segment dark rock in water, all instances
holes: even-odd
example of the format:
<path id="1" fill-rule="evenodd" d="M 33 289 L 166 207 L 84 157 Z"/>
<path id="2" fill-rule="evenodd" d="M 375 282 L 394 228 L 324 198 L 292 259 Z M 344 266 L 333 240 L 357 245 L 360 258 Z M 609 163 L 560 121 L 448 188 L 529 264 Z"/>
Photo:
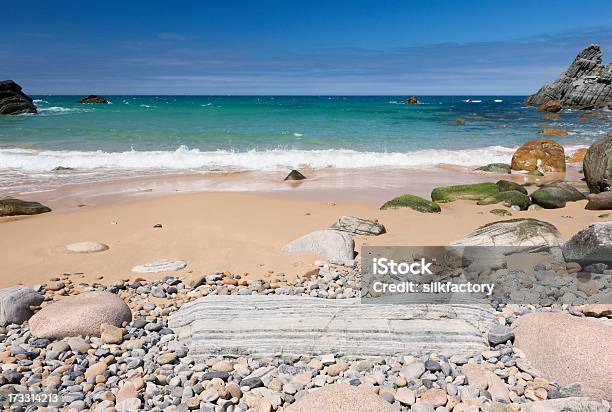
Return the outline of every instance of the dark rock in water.
<path id="1" fill-rule="evenodd" d="M 499 163 L 493 163 L 477 168 L 476 171 L 481 171 L 494 173 L 505 174 L 510 174 L 511 172 L 511 167 L 509 164 Z"/>
<path id="2" fill-rule="evenodd" d="M 563 245 L 563 254 L 566 260 L 578 262 L 583 265 L 594 263 L 609 262 L 612 260 L 612 222 L 596 222 L 578 232 L 568 241 Z"/>
<path id="3" fill-rule="evenodd" d="M 570 184 L 563 182 L 554 182 L 547 184 L 543 185 L 542 188 L 555 188 L 560 189 L 563 193 L 564 197 L 567 202 L 579 201 L 580 200 L 585 200 L 585 196 L 580 191 Z"/>
<path id="4" fill-rule="evenodd" d="M 512 158 L 511 166 L 513 170 L 519 170 L 532 171 L 537 170 L 541 172 L 562 172 L 566 170 L 564 150 L 562 146 L 553 140 L 544 138 L 527 142 L 517 149 Z"/>
<path id="5" fill-rule="evenodd" d="M 108 102 L 104 97 L 96 95 L 90 95 L 86 97 L 79 100 L 79 103 L 98 104 L 107 104 Z"/>
<path id="6" fill-rule="evenodd" d="M 512 190 L 510 191 L 500 192 L 493 196 L 488 197 L 477 202 L 478 205 L 486 205 L 499 203 L 504 201 L 504 205 L 509 207 L 514 206 L 518 206 L 521 210 L 525 210 L 531 205 L 531 200 L 529 196 L 521 192 Z"/>
<path id="7" fill-rule="evenodd" d="M 303 175 L 303 174 L 298 171 L 294 169 L 286 176 L 284 180 L 286 181 L 289 180 L 303 180 L 307 178 Z"/>
<path id="8" fill-rule="evenodd" d="M 552 83 L 544 86 L 536 93 L 527 99 L 526 104 L 535 106 L 552 101 L 558 100 L 563 107 L 583 109 L 600 108 L 612 104 L 612 65 L 602 65 L 602 53 L 599 45 L 591 44 L 581 51 L 566 71 L 556 80 Z"/>
<path id="9" fill-rule="evenodd" d="M 560 100 L 547 100 L 539 105 L 539 110 L 543 112 L 556 113 L 562 110 L 563 106 Z M 560 117 L 552 117 L 552 119 L 557 119 Z"/>
<path id="10" fill-rule="evenodd" d="M 454 121 L 453 123 L 457 125 L 465 125 L 466 123 L 465 119 L 459 118 L 455 120 Z"/>
<path id="11" fill-rule="evenodd" d="M 492 345 L 496 345 L 501 344 L 514 339 L 514 332 L 510 327 L 502 325 L 495 325 L 489 330 L 488 337 L 489 343 Z"/>
<path id="12" fill-rule="evenodd" d="M 434 188 L 431 194 L 431 197 L 434 202 L 440 202 L 444 203 L 462 199 L 463 200 L 482 200 L 489 197 L 494 196 L 499 193 L 499 189 L 495 183 L 489 182 L 482 183 L 463 185 L 455 185 L 451 186 Z"/>
<path id="13" fill-rule="evenodd" d="M 71 171 L 75 169 L 71 167 L 58 166 L 54 168 L 53 167 L 52 171 Z"/>
<path id="14" fill-rule="evenodd" d="M 612 185 L 612 133 L 608 133 L 608 137 L 591 145 L 588 149 L 583 162 L 583 168 L 585 179 L 589 188 L 592 193 L 596 193 L 608 191 Z"/>
<path id="15" fill-rule="evenodd" d="M 418 101 L 416 96 L 413 96 L 403 102 L 408 105 L 418 104 Z"/>
<path id="16" fill-rule="evenodd" d="M 517 183 L 511 181 L 505 180 L 499 180 L 496 184 L 499 189 L 500 192 L 513 191 L 518 191 L 526 195 L 528 194 L 527 190 L 521 185 Z"/>
<path id="17" fill-rule="evenodd" d="M 591 197 L 585 208 L 585 209 L 590 210 L 612 210 L 612 192 L 602 192 Z"/>
<path id="18" fill-rule="evenodd" d="M 562 208 L 566 206 L 565 192 L 562 189 L 554 187 L 545 187 L 537 190 L 531 194 L 532 199 L 534 203 L 542 207 L 547 209 L 551 209 Z"/>
<path id="19" fill-rule="evenodd" d="M 439 205 L 432 201 L 427 200 L 418 196 L 407 194 L 400 196 L 395 198 L 387 202 L 381 206 L 381 210 L 389 209 L 402 208 L 410 208 L 417 211 L 424 213 L 440 213 L 441 209 Z"/>
<path id="20" fill-rule="evenodd" d="M 10 198 L 5 199 L 0 199 L 0 216 L 32 215 L 44 213 L 52 211 L 51 209 L 37 202 L 31 202 Z"/>
<path id="21" fill-rule="evenodd" d="M 328 228 L 332 230 L 337 230 L 357 235 L 371 235 L 375 236 L 386 233 L 386 230 L 384 226 L 376 221 L 368 220 L 350 216 L 344 216 Z"/>
<path id="22" fill-rule="evenodd" d="M 32 98 L 22 92 L 22 88 L 12 80 L 5 80 L 0 82 L 0 114 L 5 114 L 14 115 L 28 113 L 37 113 L 37 110 Z"/>

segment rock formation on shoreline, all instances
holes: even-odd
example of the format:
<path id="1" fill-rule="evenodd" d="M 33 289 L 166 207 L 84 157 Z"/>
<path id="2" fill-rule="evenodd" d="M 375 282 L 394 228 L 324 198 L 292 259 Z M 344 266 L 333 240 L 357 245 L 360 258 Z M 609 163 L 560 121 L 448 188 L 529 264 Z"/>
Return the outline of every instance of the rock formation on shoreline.
<path id="1" fill-rule="evenodd" d="M 601 108 L 612 104 L 612 64 L 602 65 L 602 53 L 599 45 L 591 44 L 583 49 L 564 73 L 552 83 L 544 86 L 536 93 L 528 98 L 526 104 L 536 106 L 545 105 L 550 101 L 559 101 L 563 107 L 583 109 Z"/>
<path id="2" fill-rule="evenodd" d="M 92 104 L 90 103 L 97 104 L 107 104 L 108 102 L 104 97 L 96 95 L 90 95 L 86 97 L 79 100 L 79 103 L 85 103 Z"/>
<path id="3" fill-rule="evenodd" d="M 19 85 L 12 80 L 5 80 L 0 82 L 0 114 L 5 114 L 14 115 L 28 113 L 37 113 L 37 110 L 32 98 L 24 93 Z"/>

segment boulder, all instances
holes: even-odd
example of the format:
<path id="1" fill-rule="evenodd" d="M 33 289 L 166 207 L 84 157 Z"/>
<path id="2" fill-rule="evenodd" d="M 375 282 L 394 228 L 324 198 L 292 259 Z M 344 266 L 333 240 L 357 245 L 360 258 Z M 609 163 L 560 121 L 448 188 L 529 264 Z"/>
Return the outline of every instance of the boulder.
<path id="1" fill-rule="evenodd" d="M 294 181 L 303 180 L 307 178 L 303 175 L 303 174 L 298 171 L 294 169 L 295 170 L 291 170 L 290 173 L 286 176 L 284 180 L 287 181 Z"/>
<path id="2" fill-rule="evenodd" d="M 548 209 L 564 208 L 566 205 L 565 195 L 562 189 L 557 188 L 553 187 L 544 187 L 534 191 L 531 195 L 532 199 L 534 203 L 542 207 Z"/>
<path id="3" fill-rule="evenodd" d="M 418 104 L 418 101 L 416 96 L 412 96 L 408 99 L 406 99 L 404 103 L 408 105 Z"/>
<path id="4" fill-rule="evenodd" d="M 316 253 L 336 262 L 346 262 L 354 258 L 354 241 L 351 235 L 334 230 L 317 230 L 292 241 L 284 246 L 282 250 L 286 252 L 305 252 Z"/>
<path id="5" fill-rule="evenodd" d="M 560 100 L 547 100 L 545 101 L 538 106 L 539 110 L 543 112 L 556 113 L 562 110 L 563 108 L 562 104 Z M 557 114 L 558 117 L 551 117 L 554 119 L 560 118 Z"/>
<path id="6" fill-rule="evenodd" d="M 568 183 L 564 182 L 551 182 L 553 183 L 544 184 L 541 188 L 555 188 L 560 190 L 566 202 L 572 202 L 581 200 L 585 200 L 585 197 L 582 192 L 581 192 L 572 185 Z"/>
<path id="7" fill-rule="evenodd" d="M 609 133 L 607 138 L 601 140 L 591 145 L 587 151 L 583 163 L 583 171 L 589 190 L 593 193 L 598 193 L 611 190 L 612 182 L 612 133 Z"/>
<path id="8" fill-rule="evenodd" d="M 583 162 L 587 152 L 587 148 L 580 148 L 567 157 L 567 162 L 572 163 L 578 163 Z"/>
<path id="9" fill-rule="evenodd" d="M 28 215 L 32 215 L 44 213 L 52 211 L 51 209 L 37 202 L 33 202 L 25 201 L 17 199 L 9 198 L 0 199 L 0 217 L 5 216 Z"/>
<path id="10" fill-rule="evenodd" d="M 109 292 L 97 291 L 93 292 L 85 292 L 78 295 L 69 296 L 46 306 L 29 319 L 29 323 L 32 334 L 36 337 L 50 339 L 61 339 L 65 337 L 82 336 L 100 336 L 101 325 L 105 323 L 119 327 L 125 322 L 130 322 L 132 318 L 131 310 L 124 301 L 117 295 Z"/>
<path id="11" fill-rule="evenodd" d="M 383 210 L 387 209 L 404 208 L 406 207 L 424 213 L 440 213 L 441 209 L 439 205 L 434 202 L 428 200 L 414 195 L 409 194 L 405 194 L 395 198 L 383 204 L 380 209 Z"/>
<path id="12" fill-rule="evenodd" d="M 331 225 L 329 229 L 350 233 L 356 235 L 371 235 L 375 236 L 386 233 L 385 226 L 375 221 L 349 216 L 343 216 L 338 221 Z"/>
<path id="13" fill-rule="evenodd" d="M 509 246 L 522 247 L 526 250 L 533 251 L 548 251 L 552 249 L 558 249 L 561 245 L 561 234 L 552 224 L 535 219 L 529 218 L 521 218 L 489 223 L 474 230 L 461 240 L 452 243 L 451 246 Z"/>
<path id="14" fill-rule="evenodd" d="M 381 396 L 362 386 L 357 387 L 345 384 L 335 383 L 337 384 L 326 385 L 319 389 L 312 390 L 284 409 L 285 412 L 310 412 L 314 411 L 337 412 L 351 411 L 354 412 L 386 412 L 399 411 L 399 409 L 388 402 Z"/>
<path id="15" fill-rule="evenodd" d="M 544 138 L 527 142 L 517 149 L 512 158 L 511 165 L 513 170 L 535 171 L 546 172 L 564 172 L 566 169 L 565 160 L 565 156 L 563 147 L 553 140 Z"/>
<path id="16" fill-rule="evenodd" d="M 37 109 L 33 102 L 33 99 L 24 93 L 19 85 L 12 80 L 5 80 L 0 82 L 0 114 L 13 115 L 28 113 L 37 113 Z"/>
<path id="17" fill-rule="evenodd" d="M 549 101 L 558 101 L 562 107 L 583 109 L 592 108 L 600 108 L 612 104 L 612 66 L 602 64 L 602 53 L 599 45 L 591 44 L 583 49 L 576 57 L 567 70 L 556 80 L 552 83 L 544 86 L 536 93 L 526 100 L 527 105 L 540 106 L 547 103 L 556 109 L 551 111 L 557 111 L 557 102 L 553 104 Z"/>
<path id="18" fill-rule="evenodd" d="M 610 368 L 612 364 L 612 328 L 596 320 L 572 316 L 562 313 L 539 312 L 520 316 L 513 324 L 515 335 L 514 346 L 523 351 L 530 365 L 537 370 L 546 379 L 557 382 L 562 386 L 566 386 L 576 383 L 580 384 L 583 394 L 599 399 L 612 399 L 612 375 Z"/>
<path id="19" fill-rule="evenodd" d="M 505 180 L 500 180 L 496 182 L 496 184 L 500 192 L 513 191 L 518 191 L 526 195 L 528 195 L 526 188 L 519 184 L 511 181 Z"/>
<path id="20" fill-rule="evenodd" d="M 573 235 L 563 246 L 563 254 L 566 260 L 578 262 L 583 264 L 612 262 L 612 221 L 606 222 L 595 222 Z"/>
<path id="21" fill-rule="evenodd" d="M 527 210 L 531 203 L 531 200 L 529 196 L 519 191 L 512 190 L 508 191 L 500 192 L 495 195 L 478 201 L 477 204 L 480 205 L 485 205 L 494 204 L 498 203 L 503 202 L 505 206 L 509 207 L 514 206 L 518 206 L 522 210 Z"/>
<path id="22" fill-rule="evenodd" d="M 11 323 L 20 324 L 29 319 L 33 313 L 29 306 L 37 306 L 41 304 L 44 298 L 43 295 L 28 287 L 22 286 L 0 289 L 0 326 L 4 327 Z"/>
<path id="23" fill-rule="evenodd" d="M 495 183 L 489 182 L 484 183 L 480 183 L 464 185 L 458 185 L 434 188 L 431 194 L 431 198 L 435 202 L 441 203 L 450 202 L 461 199 L 466 200 L 481 200 L 495 195 L 499 193 L 499 188 Z"/>
<path id="24" fill-rule="evenodd" d="M 476 171 L 481 171 L 493 173 L 504 174 L 510 174 L 511 172 L 511 165 L 503 163 L 492 163 L 484 166 L 482 166 L 476 169 Z"/>
<path id="25" fill-rule="evenodd" d="M 538 130 L 538 134 L 546 135 L 563 136 L 567 136 L 568 132 L 564 130 L 560 129 L 556 129 L 546 128 L 539 131 Z"/>
<path id="26" fill-rule="evenodd" d="M 589 201 L 585 207 L 585 209 L 590 210 L 612 210 L 612 192 L 608 191 L 609 192 L 602 192 L 589 197 Z"/>
<path id="27" fill-rule="evenodd" d="M 108 102 L 104 97 L 96 95 L 90 95 L 88 96 L 83 98 L 79 100 L 79 103 L 96 104 L 107 104 Z"/>

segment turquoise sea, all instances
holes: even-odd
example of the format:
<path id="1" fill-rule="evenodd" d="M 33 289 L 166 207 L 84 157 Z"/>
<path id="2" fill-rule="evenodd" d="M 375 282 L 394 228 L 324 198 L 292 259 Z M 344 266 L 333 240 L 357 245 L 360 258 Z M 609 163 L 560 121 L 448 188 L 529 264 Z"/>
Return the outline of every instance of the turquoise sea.
<path id="1" fill-rule="evenodd" d="M 404 105 L 405 96 L 108 96 L 111 105 L 89 105 L 77 103 L 81 96 L 35 96 L 39 114 L 0 117 L 0 192 L 28 179 L 39 182 L 47 177 L 58 180 L 51 171 L 58 166 L 74 168 L 70 173 L 62 173 L 66 182 L 102 179 L 109 177 L 214 170 L 277 170 L 308 165 L 315 168 L 414 167 L 432 167 L 440 164 L 475 165 L 499 161 L 508 162 L 514 149 L 524 142 L 539 137 L 538 130 L 547 127 L 565 129 L 570 135 L 554 138 L 568 148 L 587 145 L 605 135 L 609 127 L 599 116 L 587 122 L 580 121 L 580 112 L 563 112 L 559 120 L 548 121 L 534 108 L 524 106 L 525 96 L 420 96 L 418 105 Z M 461 117 L 466 125 L 458 125 L 453 122 Z"/>

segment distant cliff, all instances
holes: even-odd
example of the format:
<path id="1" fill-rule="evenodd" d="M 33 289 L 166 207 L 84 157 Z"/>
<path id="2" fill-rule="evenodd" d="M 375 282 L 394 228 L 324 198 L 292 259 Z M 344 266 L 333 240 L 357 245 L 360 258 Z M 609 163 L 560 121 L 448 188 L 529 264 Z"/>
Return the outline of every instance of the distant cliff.
<path id="1" fill-rule="evenodd" d="M 549 101 L 559 101 L 563 107 L 583 109 L 601 108 L 612 104 L 612 64 L 602 65 L 602 53 L 599 45 L 591 44 L 581 51 L 566 71 L 556 80 L 552 83 L 544 86 L 536 93 L 528 98 L 526 103 L 530 105 L 540 105 Z"/>

